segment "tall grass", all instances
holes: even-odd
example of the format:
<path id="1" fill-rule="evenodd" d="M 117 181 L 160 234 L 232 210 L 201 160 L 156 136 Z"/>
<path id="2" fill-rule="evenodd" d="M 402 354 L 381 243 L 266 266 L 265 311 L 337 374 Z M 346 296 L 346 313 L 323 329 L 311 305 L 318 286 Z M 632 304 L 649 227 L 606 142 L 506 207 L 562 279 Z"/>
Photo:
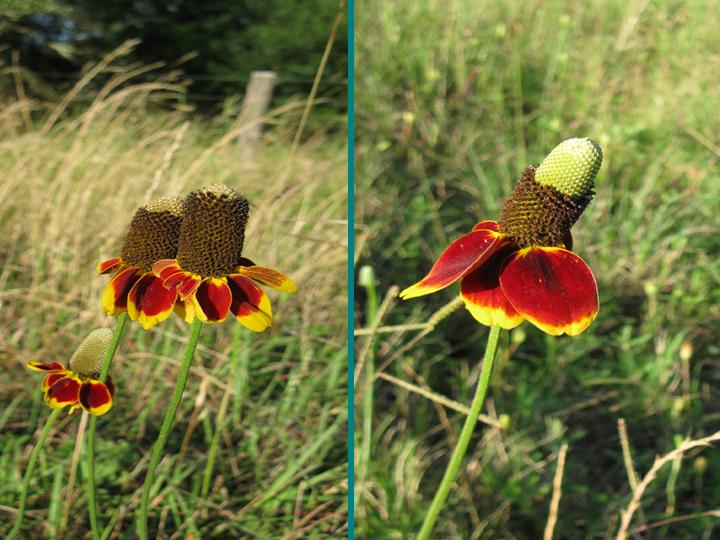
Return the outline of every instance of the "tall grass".
<path id="1" fill-rule="evenodd" d="M 718 429 L 720 286 L 720 184 L 718 178 L 720 115 L 720 22 L 718 1 L 596 2 L 427 0 L 392 2 L 362 0 L 357 3 L 358 202 L 358 263 L 375 267 L 381 295 L 393 286 L 405 287 L 422 277 L 445 245 L 482 219 L 495 218 L 526 164 L 539 162 L 555 144 L 571 136 L 590 136 L 602 145 L 606 157 L 597 182 L 597 196 L 574 230 L 576 251 L 589 263 L 599 282 L 601 310 L 592 328 L 578 338 L 549 338 L 527 324 L 505 336 L 486 411 L 497 422 L 477 431 L 456 488 L 436 530 L 437 538 L 540 538 L 546 526 L 558 451 L 565 442 L 568 446 L 555 538 L 613 538 L 632 493 L 616 424 L 624 417 L 634 469 L 641 478 L 659 454 L 670 452 L 683 437 L 708 435 Z M 440 478 L 463 417 L 431 397 L 439 394 L 464 406 L 469 403 L 487 333 L 461 308 L 418 341 L 424 322 L 457 294 L 454 289 L 402 304 L 391 302 L 373 337 L 359 337 L 361 345 L 374 338 L 376 375 L 370 463 L 357 511 L 358 535 L 367 538 L 402 538 L 417 531 Z M 649 529 L 648 537 L 711 538 L 718 518 L 701 512 L 718 508 L 720 453 L 708 450 L 663 469 L 645 493 L 631 532 L 669 518 L 670 524 Z M 358 309 L 358 326 L 378 324 L 365 318 Z"/>
<path id="2" fill-rule="evenodd" d="M 287 272 L 300 286 L 294 297 L 273 295 L 274 327 L 258 335 L 229 320 L 204 331 L 165 459 L 160 465 L 151 505 L 151 536 L 161 538 L 323 538 L 343 536 L 346 528 L 346 283 L 346 142 L 344 136 L 307 135 L 290 157 L 291 143 L 304 103 L 289 102 L 267 116 L 272 128 L 257 151 L 250 152 L 236 143 L 243 128 L 234 107 L 209 120 L 188 113 L 181 86 L 168 79 L 137 83 L 133 77 L 147 69 L 122 69 L 112 57 L 97 68 L 58 104 L 15 100 L 3 105 L 0 121 L 0 356 L 3 370 L 0 423 L 0 536 L 9 529 L 26 461 L 37 432 L 50 412 L 41 400 L 39 381 L 23 367 L 29 359 L 65 361 L 90 329 L 114 323 L 103 312 L 99 300 L 107 278 L 95 275 L 95 263 L 116 255 L 135 208 L 160 196 L 181 195 L 208 183 L 226 183 L 245 195 L 252 204 L 244 254 L 256 262 Z M 114 362 L 112 373 L 117 389 L 114 408 L 98 421 L 97 468 L 100 520 L 110 538 L 131 538 L 134 533 L 134 520 L 147 460 L 174 383 L 189 326 L 174 317 L 147 333 L 133 323 Z M 83 481 L 66 491 L 78 417 L 63 417 L 51 434 L 33 480 L 24 537 L 83 538 L 89 529 Z M 107 81 L 98 92 L 85 85 L 94 76 Z M 70 509 L 68 524 L 62 527 L 63 506 Z"/>

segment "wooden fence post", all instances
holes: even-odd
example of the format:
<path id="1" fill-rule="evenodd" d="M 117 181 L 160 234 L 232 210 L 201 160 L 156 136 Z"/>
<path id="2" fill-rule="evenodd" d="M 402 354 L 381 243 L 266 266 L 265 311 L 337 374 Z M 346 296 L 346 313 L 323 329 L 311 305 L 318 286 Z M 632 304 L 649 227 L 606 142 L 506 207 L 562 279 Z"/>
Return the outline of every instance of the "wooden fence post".
<path id="1" fill-rule="evenodd" d="M 277 81 L 277 73 L 272 71 L 254 71 L 251 74 L 242 105 L 240 115 L 240 121 L 241 125 L 253 124 L 244 129 L 239 138 L 239 142 L 250 150 L 254 149 L 259 143 L 262 133 L 262 122 L 257 121 L 268 111 L 272 99 L 273 91 Z"/>

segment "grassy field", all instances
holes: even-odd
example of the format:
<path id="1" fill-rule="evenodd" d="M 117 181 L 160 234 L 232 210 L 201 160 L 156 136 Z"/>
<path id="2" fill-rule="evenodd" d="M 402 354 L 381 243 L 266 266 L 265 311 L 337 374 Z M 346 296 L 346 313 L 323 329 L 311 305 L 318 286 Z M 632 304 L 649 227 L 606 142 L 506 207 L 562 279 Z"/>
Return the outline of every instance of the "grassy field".
<path id="1" fill-rule="evenodd" d="M 110 64 L 96 69 L 107 82 L 99 93 L 80 86 L 57 104 L 15 99 L 3 104 L 0 121 L 0 361 L 3 371 L 0 395 L 0 538 L 12 524 L 27 457 L 50 411 L 42 401 L 39 376 L 25 369 L 29 359 L 66 361 L 89 330 L 115 324 L 103 311 L 99 300 L 108 276 L 96 276 L 95 263 L 117 255 L 135 208 L 163 195 L 181 195 L 208 183 L 225 183 L 247 196 L 252 208 L 244 255 L 289 274 L 300 286 L 295 296 L 271 294 L 275 319 L 272 329 L 260 335 L 246 330 L 232 320 L 205 329 L 152 497 L 150 523 L 158 538 L 344 538 L 347 527 L 346 372 L 347 156 L 343 117 L 328 128 L 337 135 L 307 134 L 296 148 L 291 147 L 304 102 L 289 102 L 268 116 L 273 127 L 255 153 L 246 152 L 236 141 L 244 126 L 237 121 L 237 107 L 227 109 L 221 116 L 206 119 L 187 113 L 181 88 L 169 80 L 150 80 L 142 68 L 143 82 L 133 83 L 133 73 Z M 113 409 L 98 421 L 98 466 L 100 520 L 109 538 L 134 538 L 134 518 L 147 462 L 170 396 L 189 328 L 175 316 L 148 332 L 133 322 L 121 345 L 111 373 L 118 388 Z M 83 459 L 75 471 L 70 463 L 82 452 L 76 440 L 85 423 L 79 414 L 63 416 L 51 433 L 32 482 L 23 538 L 84 538 L 89 536 Z"/>
<path id="2" fill-rule="evenodd" d="M 526 165 L 539 162 L 558 142 L 573 136 L 589 136 L 601 144 L 606 156 L 597 180 L 596 197 L 574 229 L 575 249 L 592 267 L 598 282 L 601 307 L 595 323 L 579 337 L 550 338 L 528 324 L 504 335 L 485 410 L 489 418 L 477 428 L 466 459 L 434 534 L 437 539 L 538 539 L 546 530 L 559 455 L 567 444 L 554 539 L 615 538 L 635 487 L 650 470 L 656 455 L 668 454 L 686 438 L 709 436 L 720 429 L 720 214 L 720 40 L 720 5 L 717 1 L 481 2 L 467 0 L 357 1 L 357 179 L 357 266 L 372 266 L 378 284 L 358 289 L 356 399 L 356 535 L 368 539 L 410 538 L 419 529 L 464 418 L 453 406 L 470 404 L 487 333 L 462 307 L 426 322 L 457 295 L 457 287 L 409 302 L 396 300 L 397 291 L 421 279 L 445 245 L 483 219 L 495 219 Z M 720 535 L 720 451 L 696 448 L 662 466 L 647 485 L 629 528 L 640 538 L 703 539 Z"/>

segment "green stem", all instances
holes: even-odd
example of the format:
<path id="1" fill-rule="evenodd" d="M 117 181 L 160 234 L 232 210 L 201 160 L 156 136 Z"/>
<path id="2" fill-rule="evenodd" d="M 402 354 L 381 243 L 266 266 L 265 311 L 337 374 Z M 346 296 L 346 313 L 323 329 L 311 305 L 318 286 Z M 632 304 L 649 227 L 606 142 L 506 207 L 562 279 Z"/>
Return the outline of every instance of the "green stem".
<path id="1" fill-rule="evenodd" d="M 55 409 L 49 416 L 30 457 L 25 474 L 16 517 L 14 525 L 7 537 L 7 540 L 11 540 L 16 537 L 22 526 L 30 484 L 36 464 L 47 437 L 54 423 L 62 409 Z"/>
<path id="2" fill-rule="evenodd" d="M 466 418 L 457 444 L 454 450 L 438 489 L 435 495 L 416 540 L 427 540 L 430 536 L 435 523 L 440 513 L 454 481 L 458 474 L 475 426 L 482 408 L 488 387 L 499 340 L 500 326 L 493 326 L 490 331 L 478 384 L 469 412 Z"/>
<path id="3" fill-rule="evenodd" d="M 175 389 L 167 410 L 159 433 L 153 449 L 148 469 L 143 486 L 138 523 L 138 533 L 141 540 L 148 540 L 147 516 L 149 507 L 150 490 L 152 486 L 156 470 L 159 463 L 182 396 L 203 323 L 196 317 L 192 324 L 188 344 L 183 359 L 181 368 Z"/>
<path id="4" fill-rule="evenodd" d="M 88 505 L 89 518 L 92 534 L 94 540 L 100 540 L 101 536 L 97 515 L 95 470 L 94 466 L 95 460 L 95 439 L 97 416 L 91 415 L 90 417 L 87 446 L 87 483 Z M 117 319 L 112 340 L 103 360 L 99 380 L 104 382 L 107 376 L 128 319 L 127 313 L 122 313 Z"/>

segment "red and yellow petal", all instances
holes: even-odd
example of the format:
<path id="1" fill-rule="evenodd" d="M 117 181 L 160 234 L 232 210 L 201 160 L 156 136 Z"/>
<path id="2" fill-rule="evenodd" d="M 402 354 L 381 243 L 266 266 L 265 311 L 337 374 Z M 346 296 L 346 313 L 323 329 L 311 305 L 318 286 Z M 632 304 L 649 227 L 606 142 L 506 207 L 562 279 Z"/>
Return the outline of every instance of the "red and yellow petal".
<path id="1" fill-rule="evenodd" d="M 499 225 L 496 221 L 490 220 L 483 220 L 477 224 L 473 227 L 472 231 L 487 230 L 499 232 Z"/>
<path id="2" fill-rule="evenodd" d="M 174 312 L 183 320 L 188 323 L 192 323 L 194 319 L 194 312 L 193 303 L 191 299 L 182 300 L 179 296 L 174 307 Z"/>
<path id="3" fill-rule="evenodd" d="M 119 256 L 99 263 L 96 267 L 99 274 L 106 274 L 111 272 L 119 268 L 122 264 L 122 260 Z"/>
<path id="4" fill-rule="evenodd" d="M 194 315 L 204 322 L 213 323 L 223 321 L 229 313 L 232 301 L 232 294 L 227 282 L 226 278 L 207 278 L 201 282 L 192 296 Z"/>
<path id="5" fill-rule="evenodd" d="M 155 275 L 163 280 L 167 279 L 167 277 L 174 273 L 182 270 L 177 260 L 175 259 L 163 259 L 155 262 L 152 267 L 152 271 Z"/>
<path id="6" fill-rule="evenodd" d="M 419 282 L 407 288 L 400 293 L 400 298 L 407 299 L 432 293 L 444 288 L 471 272 L 486 260 L 506 242 L 506 237 L 501 233 L 486 229 L 481 229 L 462 236 L 451 243 L 440 256 L 426 277 Z"/>
<path id="7" fill-rule="evenodd" d="M 233 274 L 228 277 L 228 284 L 232 292 L 232 301 L 231 310 L 240 324 L 253 331 L 258 332 L 262 332 L 272 325 L 272 313 L 271 304 L 269 299 L 262 289 L 255 284 L 252 280 L 245 276 L 240 274 Z"/>
<path id="8" fill-rule="evenodd" d="M 48 405 L 53 408 L 62 408 L 69 405 L 74 405 L 78 403 L 78 397 L 82 381 L 74 375 L 67 374 L 52 384 L 45 393 L 45 400 Z"/>
<path id="9" fill-rule="evenodd" d="M 297 290 L 297 285 L 286 275 L 276 270 L 270 268 L 259 266 L 239 266 L 236 271 L 237 273 L 248 277 L 262 284 L 287 293 L 295 293 Z"/>
<path id="10" fill-rule="evenodd" d="M 597 285 L 591 270 L 581 258 L 573 253 L 562 248 L 546 247 L 532 247 L 520 250 L 512 256 L 500 276 L 501 289 L 514 308 L 531 323 L 547 333 L 553 335 L 567 334 L 572 335 L 580 334 L 592 323 L 599 309 Z"/>
<path id="11" fill-rule="evenodd" d="M 51 373 L 45 376 L 41 384 L 41 389 L 44 393 L 52 386 L 61 379 L 66 377 L 66 375 L 70 372 L 66 371 L 62 371 L 64 372 Z"/>
<path id="12" fill-rule="evenodd" d="M 511 329 L 516 327 L 525 319 L 511 304 L 501 289 L 499 281 L 499 277 L 507 257 L 512 254 L 514 248 L 510 247 L 497 252 L 481 266 L 466 276 L 461 283 L 461 296 L 470 314 L 480 323 L 487 326 L 497 325 L 504 329 Z"/>
<path id="13" fill-rule="evenodd" d="M 27 367 L 32 370 L 47 373 L 58 373 L 63 372 L 63 373 L 68 371 L 60 362 L 54 361 L 45 363 L 36 361 L 32 361 L 27 363 Z"/>
<path id="14" fill-rule="evenodd" d="M 175 289 L 165 289 L 162 280 L 151 273 L 146 273 L 137 280 L 128 294 L 127 307 L 129 317 L 133 320 L 138 320 L 144 329 L 148 329 L 169 317 L 173 311 L 178 293 Z"/>
<path id="15" fill-rule="evenodd" d="M 85 411 L 97 416 L 103 415 L 109 411 L 112 406 L 113 396 L 112 390 L 105 384 L 98 380 L 89 379 L 82 382 L 82 384 L 79 390 L 78 399 L 79 403 Z"/>
<path id="16" fill-rule="evenodd" d="M 117 315 L 127 309 L 127 298 L 131 289 L 139 277 L 140 273 L 138 267 L 129 267 L 115 274 L 106 287 L 102 297 L 102 305 L 108 315 L 113 316 Z"/>

